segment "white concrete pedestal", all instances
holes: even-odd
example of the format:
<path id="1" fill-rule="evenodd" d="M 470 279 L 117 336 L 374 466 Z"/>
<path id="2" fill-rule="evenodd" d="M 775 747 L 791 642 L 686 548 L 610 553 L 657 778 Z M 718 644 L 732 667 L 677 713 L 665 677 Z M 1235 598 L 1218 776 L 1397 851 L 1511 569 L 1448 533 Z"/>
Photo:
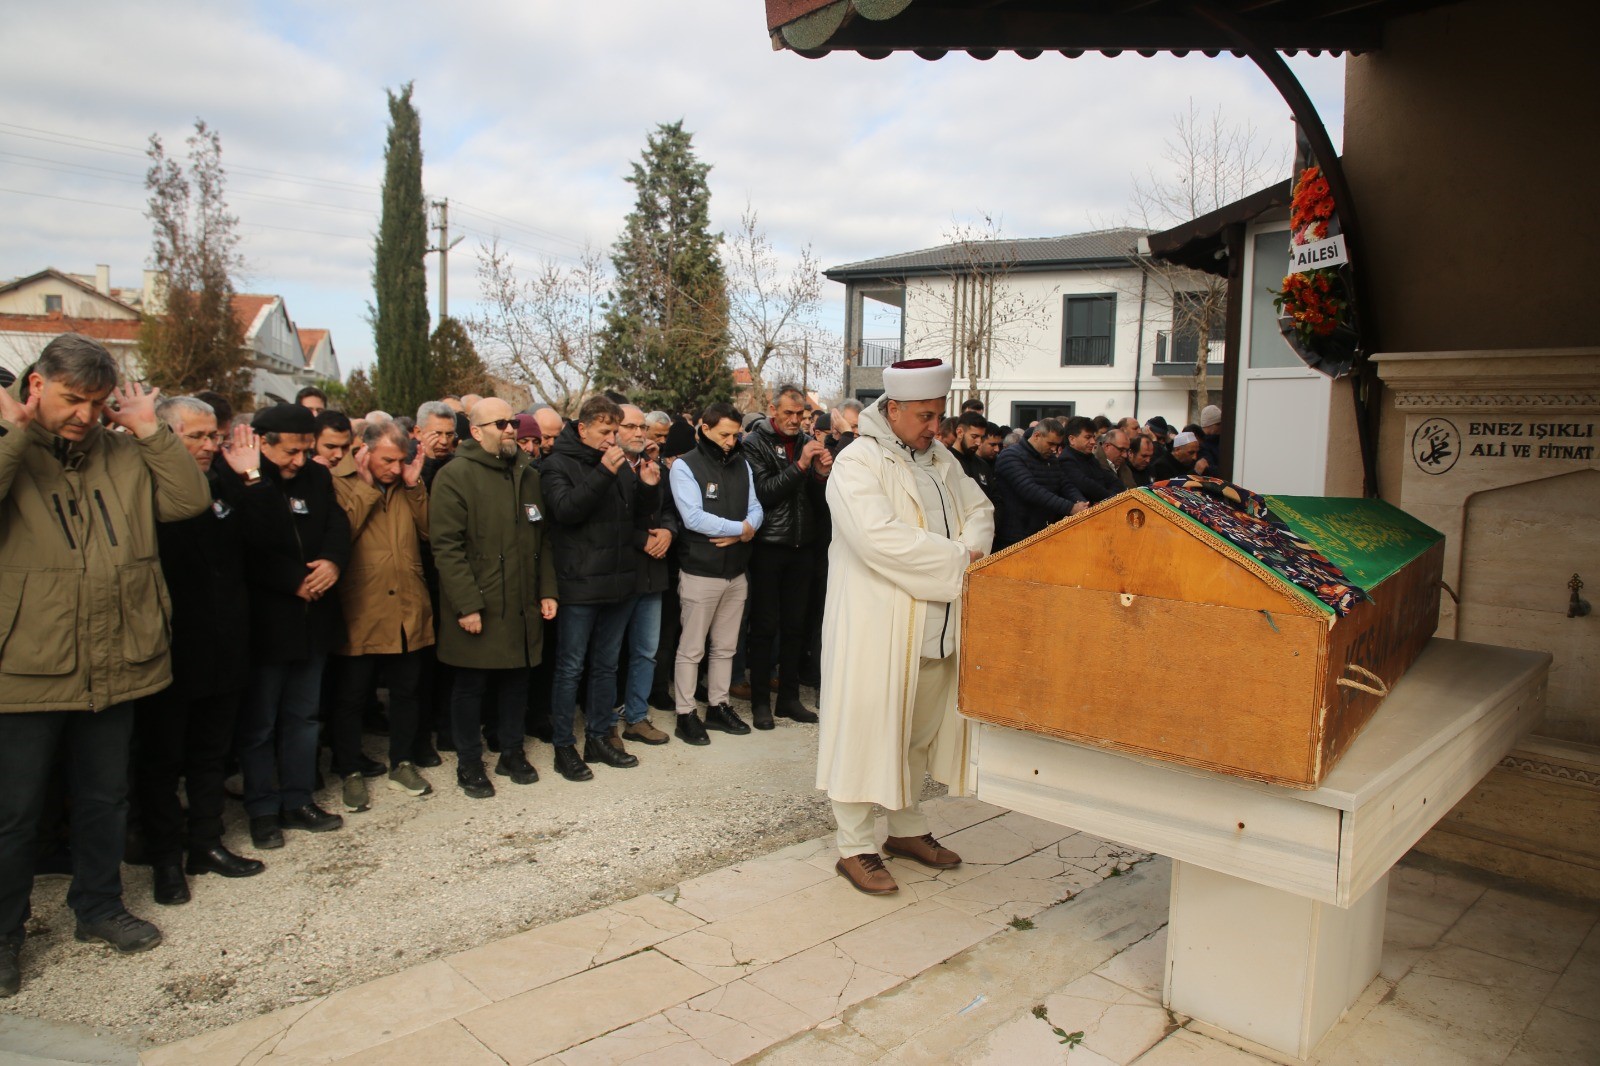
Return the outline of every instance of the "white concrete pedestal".
<path id="1" fill-rule="evenodd" d="M 1540 716 L 1550 661 L 1549 654 L 1433 639 L 1319 788 L 1303 792 L 1003 727 L 984 725 L 977 744 L 977 795 L 991 803 L 1174 859 L 1165 997 L 1168 1007 L 1284 1054 L 1304 1059 L 1379 970 L 1389 869 L 1498 763 Z"/>
<path id="2" fill-rule="evenodd" d="M 1388 879 L 1386 875 L 1350 908 L 1341 908 L 1183 862 L 1173 862 L 1164 1004 L 1171 1010 L 1203 1020 L 1259 1044 L 1305 1058 L 1378 972 L 1382 949 Z"/>

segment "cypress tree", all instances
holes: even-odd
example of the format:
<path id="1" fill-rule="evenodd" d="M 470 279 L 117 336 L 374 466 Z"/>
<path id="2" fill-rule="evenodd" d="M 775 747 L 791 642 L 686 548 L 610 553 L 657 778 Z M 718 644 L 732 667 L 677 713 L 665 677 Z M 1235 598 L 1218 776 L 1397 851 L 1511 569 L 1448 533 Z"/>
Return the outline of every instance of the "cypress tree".
<path id="1" fill-rule="evenodd" d="M 636 188 L 636 204 L 613 248 L 612 259 L 616 279 L 601 336 L 598 382 L 626 393 L 642 408 L 695 413 L 711 402 L 732 398 L 733 382 L 729 365 L 726 280 L 719 249 L 723 236 L 710 232 L 708 166 L 696 157 L 691 136 L 679 122 L 659 125 L 626 180 Z"/>
<path id="2" fill-rule="evenodd" d="M 375 248 L 373 321 L 376 350 L 375 376 L 383 408 L 397 415 L 413 412 L 424 401 L 433 398 L 429 350 L 429 317 L 426 288 L 427 219 L 422 186 L 422 151 L 420 143 L 420 119 L 412 103 L 412 83 L 407 83 L 398 94 L 386 89 L 390 118 L 386 147 L 381 220 Z"/>

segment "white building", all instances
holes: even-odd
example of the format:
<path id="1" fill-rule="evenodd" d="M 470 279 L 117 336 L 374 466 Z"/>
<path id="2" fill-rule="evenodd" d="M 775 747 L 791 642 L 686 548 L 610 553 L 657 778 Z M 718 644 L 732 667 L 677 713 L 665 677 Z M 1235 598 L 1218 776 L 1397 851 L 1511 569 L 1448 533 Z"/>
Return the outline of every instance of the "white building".
<path id="1" fill-rule="evenodd" d="M 989 358 L 981 362 L 977 390 L 992 421 L 1021 427 L 1040 417 L 1102 414 L 1114 421 L 1131 415 L 1143 422 L 1157 414 L 1178 425 L 1193 421 L 1199 411 L 1191 388 L 1196 352 L 1205 347 L 1210 390 L 1221 393 L 1221 334 L 1204 344 L 1176 330 L 1171 300 L 1140 263 L 1137 245 L 1145 230 L 1112 229 L 1068 236 L 949 245 L 843 265 L 825 271 L 826 278 L 846 284 L 846 358 L 844 395 L 866 400 L 881 395 L 881 367 L 900 358 L 938 357 L 957 364 L 954 400 L 968 396 L 968 379 L 955 349 L 951 323 L 972 303 L 959 293 L 959 278 L 970 274 L 951 265 L 959 259 L 1005 275 L 995 285 L 1001 318 L 1011 309 L 1013 326 L 995 325 Z"/>
<path id="2" fill-rule="evenodd" d="M 160 274 L 146 269 L 140 289 L 112 288 L 109 266 L 99 265 L 93 275 L 64 273 L 53 268 L 0 284 L 0 363 L 16 374 L 33 363 L 52 338 L 68 332 L 80 333 L 103 343 L 129 377 L 140 377 L 139 338 L 144 313 L 160 310 Z M 235 294 L 232 308 L 243 332 L 253 369 L 253 389 L 258 406 L 291 400 L 301 387 L 325 380 L 342 380 L 330 332 L 323 329 L 299 329 L 289 317 L 282 297 L 268 294 Z"/>

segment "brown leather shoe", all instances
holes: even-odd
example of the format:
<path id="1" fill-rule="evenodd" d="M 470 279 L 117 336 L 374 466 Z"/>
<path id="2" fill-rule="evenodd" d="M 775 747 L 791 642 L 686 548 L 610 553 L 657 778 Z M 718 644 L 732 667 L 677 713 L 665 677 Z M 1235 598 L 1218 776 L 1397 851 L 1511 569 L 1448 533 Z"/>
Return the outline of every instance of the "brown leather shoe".
<path id="1" fill-rule="evenodd" d="M 741 681 L 730 684 L 729 691 L 730 697 L 745 700 L 751 699 L 752 693 L 752 689 L 748 682 Z"/>
<path id="2" fill-rule="evenodd" d="M 883 848 L 890 855 L 915 861 L 925 866 L 938 869 L 952 869 L 960 866 L 962 861 L 958 854 L 944 847 L 930 833 L 919 837 L 888 837 Z"/>
<path id="3" fill-rule="evenodd" d="M 620 736 L 622 740 L 630 740 L 652 745 L 660 745 L 668 743 L 670 739 L 668 735 L 654 726 L 650 720 L 647 718 L 637 723 L 632 723 L 621 729 Z"/>
<path id="4" fill-rule="evenodd" d="M 858 890 L 866 894 L 883 895 L 896 893 L 899 887 L 886 868 L 880 856 L 875 853 L 868 853 L 839 859 L 836 865 L 836 871 L 845 878 Z"/>

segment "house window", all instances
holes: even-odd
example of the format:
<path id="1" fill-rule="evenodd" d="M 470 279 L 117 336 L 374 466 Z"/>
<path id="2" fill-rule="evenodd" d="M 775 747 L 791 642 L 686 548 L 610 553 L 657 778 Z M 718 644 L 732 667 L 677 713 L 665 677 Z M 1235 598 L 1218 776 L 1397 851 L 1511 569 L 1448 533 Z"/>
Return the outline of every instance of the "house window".
<path id="1" fill-rule="evenodd" d="M 1116 294 L 1097 294 L 1082 296 L 1071 295 L 1064 297 L 1063 366 L 1110 366 L 1113 362 L 1113 329 Z"/>
<path id="2" fill-rule="evenodd" d="M 1075 413 L 1075 402 L 1049 402 L 1043 403 L 1013 402 L 1011 406 L 1011 425 L 1016 428 L 1025 428 L 1034 422 L 1047 418 L 1068 419 Z"/>
<path id="3" fill-rule="evenodd" d="M 63 310 L 63 297 L 60 295 L 44 295 L 45 314 L 61 313 Z"/>

